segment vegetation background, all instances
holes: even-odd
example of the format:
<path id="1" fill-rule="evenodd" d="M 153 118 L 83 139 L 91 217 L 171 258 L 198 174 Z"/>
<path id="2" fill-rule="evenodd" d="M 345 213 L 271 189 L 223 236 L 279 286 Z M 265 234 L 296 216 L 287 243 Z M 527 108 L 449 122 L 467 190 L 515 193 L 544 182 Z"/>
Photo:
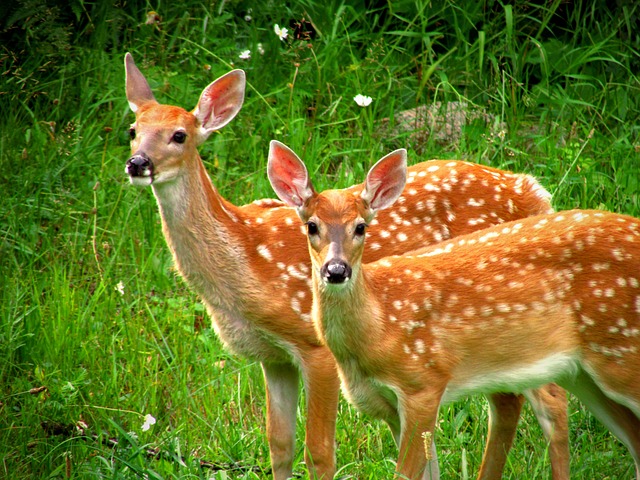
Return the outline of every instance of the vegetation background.
<path id="1" fill-rule="evenodd" d="M 204 86 L 233 67 L 245 69 L 249 84 L 244 108 L 233 122 L 207 141 L 201 152 L 215 185 L 236 204 L 273 196 L 264 172 L 269 139 L 279 139 L 302 155 L 320 188 L 360 183 L 371 163 L 394 148 L 408 147 L 411 163 L 430 158 L 458 158 L 536 175 L 553 196 L 555 208 L 599 208 L 640 216 L 639 182 L 640 4 L 632 0 L 405 1 L 341 0 L 261 1 L 19 0 L 0 7 L 0 478 L 268 478 L 269 464 L 264 429 L 264 391 L 259 367 L 222 350 L 197 299 L 173 273 L 152 191 L 130 188 L 123 167 L 129 154 L 127 130 L 132 118 L 124 94 L 123 54 L 130 50 L 161 102 L 193 108 Z M 341 403 L 338 431 L 338 462 L 342 478 L 390 478 L 397 452 L 387 428 Z M 476 398 L 444 408 L 436 438 L 444 478 L 474 478 L 480 462 L 487 424 L 486 401 Z M 574 400 L 570 412 L 573 479 L 628 479 L 634 476 L 633 460 L 623 447 Z M 551 478 L 542 432 L 527 408 L 504 478 Z M 422 106 L 430 111 L 426 124 L 412 121 L 400 112 Z M 362 108 L 352 100 L 357 93 L 373 97 L 371 105 Z M 281 41 L 273 25 L 289 28 L 289 36 Z M 148 413 L 158 421 L 147 430 L 141 429 Z M 296 472 L 304 476 L 301 442 Z"/>

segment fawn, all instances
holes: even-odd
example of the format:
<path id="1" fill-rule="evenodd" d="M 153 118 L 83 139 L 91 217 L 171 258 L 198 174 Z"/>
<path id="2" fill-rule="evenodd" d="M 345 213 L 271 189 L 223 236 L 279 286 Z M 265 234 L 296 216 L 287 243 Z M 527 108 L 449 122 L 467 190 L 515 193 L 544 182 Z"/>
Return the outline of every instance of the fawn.
<path id="1" fill-rule="evenodd" d="M 335 471 L 335 429 L 340 383 L 332 354 L 317 338 L 311 319 L 311 272 L 304 233 L 294 210 L 277 200 L 263 200 L 237 207 L 220 196 L 211 181 L 196 148 L 214 131 L 221 128 L 236 116 L 244 100 L 245 74 L 237 69 L 212 82 L 203 91 L 194 111 L 158 103 L 130 53 L 125 56 L 127 100 L 136 117 L 130 131 L 132 155 L 125 166 L 132 185 L 150 186 L 159 206 L 163 231 L 177 269 L 189 286 L 200 296 L 211 317 L 213 326 L 225 346 L 238 354 L 261 363 L 267 392 L 267 435 L 274 479 L 290 478 L 295 454 L 295 434 L 300 374 L 306 391 L 306 463 L 315 478 L 332 478 Z M 382 230 L 372 235 L 368 260 L 401 253 L 486 226 L 551 210 L 548 193 L 532 178 L 464 162 L 432 161 L 411 167 L 412 180 L 403 204 L 378 216 Z M 528 395 L 549 440 L 554 478 L 567 478 L 569 453 L 565 394 L 552 384 Z M 496 395 L 491 398 L 493 411 L 481 478 L 499 478 L 513 437 L 523 400 L 520 396 Z M 355 185 L 350 191 L 357 193 L 363 188 Z"/>
<path id="2" fill-rule="evenodd" d="M 554 381 L 573 393 L 630 449 L 640 479 L 640 265 L 640 220 L 619 214 L 576 210 L 529 217 L 465 235 L 400 256 L 390 256 L 368 264 L 363 263 L 365 233 L 377 213 L 401 198 L 406 178 L 406 150 L 398 150 L 382 158 L 368 173 L 362 192 L 331 190 L 316 194 L 304 165 L 294 153 L 271 147 L 267 174 L 279 198 L 295 209 L 306 226 L 313 278 L 313 320 L 320 337 L 333 352 L 346 390 L 353 403 L 366 411 L 392 408 L 400 423 L 395 433 L 399 441 L 398 478 L 420 479 L 437 476 L 437 460 L 424 453 L 433 435 L 439 405 L 473 393 L 520 392 Z"/>

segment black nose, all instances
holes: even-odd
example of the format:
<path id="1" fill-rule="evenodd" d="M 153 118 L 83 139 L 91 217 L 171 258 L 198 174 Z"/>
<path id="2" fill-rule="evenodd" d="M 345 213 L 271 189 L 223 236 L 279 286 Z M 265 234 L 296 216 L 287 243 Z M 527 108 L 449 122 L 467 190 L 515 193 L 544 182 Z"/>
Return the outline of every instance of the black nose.
<path id="1" fill-rule="evenodd" d="M 333 261 L 325 264 L 322 268 L 322 275 L 329 283 L 336 284 L 344 283 L 346 281 L 351 277 L 352 271 L 350 266 L 346 263 L 342 261 Z"/>
<path id="2" fill-rule="evenodd" d="M 143 154 L 137 154 L 128 159 L 126 163 L 126 171 L 131 177 L 141 176 L 146 173 L 148 176 L 148 171 L 151 167 L 151 162 L 149 158 L 146 154 L 142 153 Z"/>

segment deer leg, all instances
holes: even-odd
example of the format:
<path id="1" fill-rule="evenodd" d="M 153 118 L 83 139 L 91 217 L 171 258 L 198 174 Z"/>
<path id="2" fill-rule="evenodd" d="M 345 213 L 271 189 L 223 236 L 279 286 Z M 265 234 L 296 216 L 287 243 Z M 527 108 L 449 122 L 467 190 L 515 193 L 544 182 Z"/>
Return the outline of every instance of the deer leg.
<path id="1" fill-rule="evenodd" d="M 568 417 L 567 410 L 568 405 L 566 392 L 556 384 L 551 383 L 536 389 L 529 390 L 523 393 L 531 404 L 537 419 L 549 444 L 549 452 L 552 471 L 552 479 L 557 480 L 568 480 L 570 476 L 570 459 Z"/>
<path id="2" fill-rule="evenodd" d="M 340 388 L 340 382 L 335 362 L 328 349 L 324 348 L 316 348 L 301 356 L 303 377 L 305 386 L 307 415 L 306 428 L 306 441 L 305 460 L 310 471 L 310 479 L 331 480 L 335 473 L 335 434 Z"/>
<path id="3" fill-rule="evenodd" d="M 267 432 L 273 476 L 274 480 L 285 480 L 291 478 L 295 448 L 296 416 L 298 399 L 299 373 L 295 366 L 291 364 L 273 364 L 263 363 L 262 367 L 266 386 L 267 410 Z"/>
<path id="4" fill-rule="evenodd" d="M 640 480 L 640 420 L 633 411 L 609 398 L 597 384 L 590 375 L 581 369 L 579 374 L 572 378 L 562 386 L 575 395 L 580 401 L 584 403 L 594 416 L 599 420 L 628 448 L 635 463 L 636 471 L 636 479 Z"/>
<path id="5" fill-rule="evenodd" d="M 489 406 L 489 430 L 480 470 L 478 476 L 479 480 L 501 479 L 508 452 L 512 445 L 524 400 L 524 396 L 507 393 L 495 393 L 488 396 Z"/>

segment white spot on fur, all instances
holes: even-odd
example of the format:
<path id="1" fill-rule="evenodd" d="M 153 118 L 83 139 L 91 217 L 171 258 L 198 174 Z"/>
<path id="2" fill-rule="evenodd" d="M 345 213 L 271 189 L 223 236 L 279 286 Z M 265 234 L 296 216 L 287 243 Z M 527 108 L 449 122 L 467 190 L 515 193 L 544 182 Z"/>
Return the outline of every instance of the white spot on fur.
<path id="1" fill-rule="evenodd" d="M 289 265 L 291 266 L 287 266 L 287 271 L 290 276 L 299 280 L 306 280 L 308 276 L 303 272 L 299 270 L 296 266 L 293 266 Z"/>
<path id="2" fill-rule="evenodd" d="M 262 244 L 261 244 L 257 246 L 257 252 L 264 258 L 268 261 L 270 262 L 274 259 L 270 251 L 266 245 Z"/>
<path id="3" fill-rule="evenodd" d="M 467 205 L 473 207 L 480 207 L 484 205 L 486 200 L 482 199 L 469 198 L 467 202 Z"/>
<path id="4" fill-rule="evenodd" d="M 507 313 L 511 312 L 511 306 L 505 303 L 498 303 L 496 306 L 496 310 L 501 313 Z"/>
<path id="5" fill-rule="evenodd" d="M 613 250 L 612 248 L 612 254 L 617 261 L 621 261 L 624 260 L 624 255 L 622 249 L 618 248 L 614 248 Z"/>
<path id="6" fill-rule="evenodd" d="M 588 317 L 585 315 L 580 315 L 580 317 L 583 323 L 587 326 L 594 326 L 595 324 L 594 320 L 589 317 Z"/>
<path id="7" fill-rule="evenodd" d="M 293 311 L 300 315 L 301 313 L 301 306 L 300 301 L 296 298 L 292 298 L 291 301 L 291 307 Z"/>

